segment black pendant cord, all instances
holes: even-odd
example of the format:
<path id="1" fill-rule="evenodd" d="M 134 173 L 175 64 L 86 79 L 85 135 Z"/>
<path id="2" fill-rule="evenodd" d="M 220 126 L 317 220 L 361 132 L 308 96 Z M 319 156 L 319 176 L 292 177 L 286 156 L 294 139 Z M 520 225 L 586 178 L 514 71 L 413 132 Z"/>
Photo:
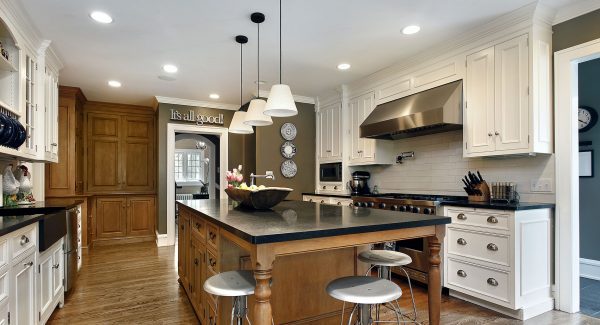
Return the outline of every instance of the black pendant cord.
<path id="1" fill-rule="evenodd" d="M 242 107 L 243 99 L 242 100 L 243 94 L 243 45 L 244 44 L 240 43 L 240 108 Z"/>
<path id="2" fill-rule="evenodd" d="M 257 75 L 257 83 L 256 81 L 257 87 L 257 93 L 256 97 L 257 99 L 260 98 L 260 23 L 257 23 L 258 36 L 257 37 L 257 64 L 258 68 Z"/>
<path id="3" fill-rule="evenodd" d="M 279 12 L 280 16 L 279 29 L 280 27 L 279 36 L 279 51 L 280 49 L 279 58 L 279 63 L 280 67 L 279 74 L 279 80 L 281 85 L 282 83 L 282 0 L 280 0 L 279 3 Z"/>

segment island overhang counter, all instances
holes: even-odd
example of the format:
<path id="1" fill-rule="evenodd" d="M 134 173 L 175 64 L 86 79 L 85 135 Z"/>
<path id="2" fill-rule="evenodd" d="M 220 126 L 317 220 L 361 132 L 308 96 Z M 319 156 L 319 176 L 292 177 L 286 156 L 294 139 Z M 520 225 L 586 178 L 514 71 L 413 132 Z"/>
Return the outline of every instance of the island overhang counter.
<path id="1" fill-rule="evenodd" d="M 277 324 L 298 323 L 339 323 L 342 304 L 326 296 L 325 284 L 336 277 L 351 275 L 364 275 L 368 266 L 356 261 L 357 255 L 371 244 L 415 238 L 429 238 L 430 264 L 428 284 L 429 314 L 430 324 L 439 324 L 441 299 L 440 258 L 439 254 L 446 224 L 451 223 L 451 218 L 440 216 L 395 212 L 385 210 L 326 205 L 299 201 L 284 201 L 270 210 L 249 210 L 238 207 L 234 208 L 230 200 L 187 200 L 177 201 L 179 213 L 178 262 L 180 280 L 202 323 L 224 323 L 227 317 L 218 314 L 229 314 L 225 303 L 217 303 L 218 299 L 202 292 L 203 280 L 217 273 L 233 269 L 252 269 L 257 282 L 251 312 L 253 324 L 270 325 L 273 315 Z"/>

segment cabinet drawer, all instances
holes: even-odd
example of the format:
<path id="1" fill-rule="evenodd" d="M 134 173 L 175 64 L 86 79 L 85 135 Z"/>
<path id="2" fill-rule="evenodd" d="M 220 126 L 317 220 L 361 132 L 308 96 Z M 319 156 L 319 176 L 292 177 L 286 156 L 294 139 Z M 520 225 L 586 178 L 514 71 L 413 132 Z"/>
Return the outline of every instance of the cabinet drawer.
<path id="1" fill-rule="evenodd" d="M 198 217 L 194 216 L 191 220 L 191 225 L 190 229 L 191 229 L 192 236 L 195 236 L 200 242 L 204 243 L 206 239 L 207 230 L 206 229 L 206 222 L 202 219 Z"/>
<path id="2" fill-rule="evenodd" d="M 328 197 L 320 196 L 303 196 L 303 201 L 306 201 L 315 203 L 328 204 L 330 203 L 330 199 Z"/>
<path id="3" fill-rule="evenodd" d="M 209 250 L 207 250 L 207 267 L 208 271 L 213 273 L 214 274 L 218 274 L 219 272 L 219 262 L 217 257 L 214 253 Z M 209 276 L 207 277 L 209 277 L 213 274 L 209 274 Z"/>
<path id="4" fill-rule="evenodd" d="M 509 215 L 505 214 L 489 212 L 481 212 L 473 210 L 462 210 L 448 209 L 448 216 L 452 218 L 452 225 L 465 225 L 483 227 L 501 230 L 509 230 Z"/>
<path id="5" fill-rule="evenodd" d="M 332 205 L 345 206 L 353 206 L 353 202 L 351 199 L 347 199 L 331 197 L 331 203 Z"/>
<path id="6" fill-rule="evenodd" d="M 504 271 L 494 269 L 485 267 L 479 265 L 448 258 L 448 273 L 446 277 L 450 287 L 459 291 L 466 291 L 461 289 L 465 289 L 470 293 L 474 292 L 500 301 L 505 303 L 509 303 L 509 273 Z"/>
<path id="7" fill-rule="evenodd" d="M 219 234 L 218 227 L 214 226 L 213 224 L 207 223 L 206 224 L 206 237 L 207 245 L 208 247 L 214 249 L 212 250 L 218 251 L 219 243 Z"/>
<path id="8" fill-rule="evenodd" d="M 36 226 L 30 226 L 15 232 L 10 239 L 11 243 L 12 251 L 11 257 L 15 258 L 29 249 L 36 246 Z"/>
<path id="9" fill-rule="evenodd" d="M 474 258 L 506 266 L 510 266 L 509 257 L 509 235 L 492 234 L 460 229 L 448 227 L 448 244 L 447 253 Z"/>

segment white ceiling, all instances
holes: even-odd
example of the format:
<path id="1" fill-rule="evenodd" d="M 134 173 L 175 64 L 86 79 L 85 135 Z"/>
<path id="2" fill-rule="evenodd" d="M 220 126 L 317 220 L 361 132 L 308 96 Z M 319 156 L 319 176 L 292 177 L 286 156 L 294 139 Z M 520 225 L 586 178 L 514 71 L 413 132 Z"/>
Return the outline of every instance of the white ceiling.
<path id="1" fill-rule="evenodd" d="M 249 20 L 250 12 L 261 11 L 267 16 L 261 27 L 261 79 L 268 82 L 260 88 L 267 91 L 278 79 L 278 0 L 272 0 L 124 0 L 20 0 L 24 10 L 44 38 L 52 40 L 52 45 L 65 64 L 60 73 L 60 84 L 81 87 L 89 100 L 149 105 L 154 95 L 208 101 L 210 92 L 222 95 L 218 103 L 239 103 L 239 45 L 234 42 L 234 35 L 243 34 L 249 36 L 244 55 L 244 101 L 249 100 L 256 87 L 256 25 Z M 527 4 L 532 0 L 328 0 L 284 0 L 283 5 L 283 79 L 297 95 L 312 96 L 370 74 L 501 15 Z M 107 11 L 115 19 L 111 25 L 101 25 L 91 20 L 88 15 L 93 10 Z M 165 63 L 175 63 L 179 68 L 175 81 L 165 81 L 158 78 Z M 420 33 L 410 36 L 403 35 L 400 30 L 408 24 L 419 24 L 422 28 Z M 559 7 L 577 0 L 545 0 L 546 5 Z M 107 80 L 120 80 L 124 86 L 118 89 L 107 87 Z M 352 69 L 339 72 L 335 67 L 341 62 L 351 63 Z"/>

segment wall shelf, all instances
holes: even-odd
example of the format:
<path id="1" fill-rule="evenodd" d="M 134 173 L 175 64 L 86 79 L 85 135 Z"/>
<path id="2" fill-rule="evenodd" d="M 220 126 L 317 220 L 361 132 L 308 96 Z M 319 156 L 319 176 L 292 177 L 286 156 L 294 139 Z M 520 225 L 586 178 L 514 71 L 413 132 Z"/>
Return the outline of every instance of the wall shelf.
<path id="1" fill-rule="evenodd" d="M 0 54 L 0 70 L 3 71 L 12 72 L 16 72 L 18 71 L 12 63 L 2 56 Z"/>

